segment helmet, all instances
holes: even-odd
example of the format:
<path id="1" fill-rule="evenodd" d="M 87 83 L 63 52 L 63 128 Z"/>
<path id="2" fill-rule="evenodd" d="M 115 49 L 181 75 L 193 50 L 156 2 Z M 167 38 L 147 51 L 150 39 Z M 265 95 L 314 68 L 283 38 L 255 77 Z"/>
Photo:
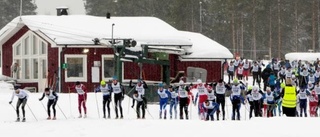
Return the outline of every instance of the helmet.
<path id="1" fill-rule="evenodd" d="M 100 83 L 100 85 L 104 86 L 105 84 L 106 86 L 106 83 L 103 79 Z"/>
<path id="2" fill-rule="evenodd" d="M 254 91 L 258 91 L 259 89 L 259 87 L 257 86 L 255 86 L 251 89 Z"/>
<path id="3" fill-rule="evenodd" d="M 281 83 L 280 86 L 282 88 L 286 87 L 285 86 L 285 83 Z"/>
<path id="4" fill-rule="evenodd" d="M 197 81 L 198 84 L 202 83 L 202 81 L 203 80 L 199 79 Z"/>
<path id="5" fill-rule="evenodd" d="M 250 85 L 249 87 L 248 85 L 248 90 L 252 90 L 253 87 Z"/>
<path id="6" fill-rule="evenodd" d="M 163 84 L 161 83 L 158 84 L 159 87 L 163 87 Z"/>
<path id="7" fill-rule="evenodd" d="M 236 77 L 233 81 L 234 84 L 238 84 L 239 82 L 237 78 Z"/>
<path id="8" fill-rule="evenodd" d="M 113 78 L 113 80 L 117 80 L 117 76 L 113 76 L 112 80 Z"/>
<path id="9" fill-rule="evenodd" d="M 184 85 L 184 81 L 182 80 L 180 80 L 179 83 L 179 85 Z"/>

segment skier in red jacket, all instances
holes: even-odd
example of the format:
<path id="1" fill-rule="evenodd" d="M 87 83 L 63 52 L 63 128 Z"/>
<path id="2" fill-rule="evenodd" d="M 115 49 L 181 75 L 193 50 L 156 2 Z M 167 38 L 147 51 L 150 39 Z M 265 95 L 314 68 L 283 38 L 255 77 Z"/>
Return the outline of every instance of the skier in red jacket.
<path id="1" fill-rule="evenodd" d="M 71 92 L 73 90 L 75 90 L 77 92 L 78 96 L 78 105 L 79 117 L 77 118 L 81 118 L 82 116 L 81 106 L 83 107 L 84 111 L 84 118 L 88 117 L 87 116 L 86 102 L 87 98 L 87 88 L 82 84 L 78 81 L 77 81 L 74 86 L 70 87 Z"/>

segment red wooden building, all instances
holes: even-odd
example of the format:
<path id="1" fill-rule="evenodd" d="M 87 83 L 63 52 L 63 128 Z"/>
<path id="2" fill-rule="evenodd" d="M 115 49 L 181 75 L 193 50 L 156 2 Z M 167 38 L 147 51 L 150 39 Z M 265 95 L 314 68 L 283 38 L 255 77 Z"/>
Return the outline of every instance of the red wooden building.
<path id="1" fill-rule="evenodd" d="M 89 89 L 93 89 L 94 85 L 99 84 L 99 81 L 111 79 L 115 75 L 114 68 L 116 66 L 114 60 L 114 47 L 122 45 L 125 39 L 135 40 L 137 43 L 135 47 L 127 48 L 129 52 L 139 53 L 139 51 L 143 51 L 143 46 L 149 46 L 149 57 L 156 55 L 153 53 L 166 53 L 170 69 L 170 77 L 175 77 L 178 72 L 184 71 L 189 83 L 199 78 L 209 82 L 223 78 L 222 65 L 223 59 L 233 58 L 231 52 L 226 48 L 207 37 L 201 34 L 192 32 L 179 31 L 160 19 L 153 17 L 114 17 L 108 18 L 83 15 L 55 16 L 35 15 L 33 16 L 24 16 L 16 18 L 0 30 L 1 60 L 2 74 L 16 78 L 18 83 L 23 87 L 34 87 L 37 91 L 41 91 L 48 86 L 56 85 L 60 92 L 67 92 L 67 87 L 77 81 L 84 83 Z M 161 65 L 153 64 L 143 64 L 141 74 L 143 79 L 148 82 L 158 82 L 163 81 L 163 69 Z M 121 78 L 125 82 L 140 77 L 140 69 L 137 63 L 123 60 Z M 197 71 L 187 73 L 187 67 L 201 68 L 205 71 L 203 75 L 195 74 Z M 129 53 L 124 56 L 129 56 Z"/>

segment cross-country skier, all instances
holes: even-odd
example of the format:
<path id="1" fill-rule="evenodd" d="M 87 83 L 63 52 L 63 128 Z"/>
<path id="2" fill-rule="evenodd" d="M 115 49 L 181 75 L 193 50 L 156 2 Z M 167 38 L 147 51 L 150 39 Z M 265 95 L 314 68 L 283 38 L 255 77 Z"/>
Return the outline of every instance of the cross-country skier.
<path id="1" fill-rule="evenodd" d="M 112 101 L 111 96 L 110 86 L 108 85 L 107 84 L 103 79 L 100 83 L 100 86 L 96 88 L 95 92 L 102 92 L 102 96 L 103 100 L 102 105 L 103 103 L 103 118 L 110 118 L 110 102 Z M 106 117 L 106 116 L 106 107 L 107 105 L 108 117 Z"/>
<path id="2" fill-rule="evenodd" d="M 143 99 L 144 103 L 144 106 L 147 107 L 147 100 L 145 96 L 145 90 L 149 88 L 148 87 L 145 81 L 144 81 L 140 79 L 138 79 L 138 81 L 136 85 L 134 85 L 132 84 L 132 80 L 130 80 L 129 85 L 130 89 L 131 88 L 135 87 L 135 90 L 139 92 L 137 93 L 140 94 Z"/>
<path id="3" fill-rule="evenodd" d="M 298 92 L 298 95 L 297 96 L 299 100 L 300 110 L 300 115 L 298 116 L 302 117 L 302 113 L 304 113 L 304 116 L 307 117 L 307 110 L 306 112 L 307 106 L 307 99 L 310 94 L 309 90 L 305 88 L 302 87 Z"/>
<path id="4" fill-rule="evenodd" d="M 180 116 L 179 114 L 180 118 L 180 119 L 184 119 L 184 116 L 183 116 L 185 113 L 185 118 L 188 119 L 189 119 L 188 114 L 188 105 L 189 95 L 187 90 L 185 89 L 187 88 L 182 80 L 180 80 L 179 83 L 178 92 L 179 108 Z"/>
<path id="5" fill-rule="evenodd" d="M 131 107 L 133 108 L 135 104 L 135 101 L 137 101 L 136 110 L 137 115 L 137 119 L 140 119 L 141 118 L 140 115 L 141 117 L 140 112 L 140 108 L 142 111 L 142 119 L 145 119 L 145 104 L 143 100 L 141 93 L 140 95 L 138 91 L 134 91 L 133 94 L 133 98 L 132 105 Z"/>
<path id="6" fill-rule="evenodd" d="M 249 116 L 250 120 L 252 117 L 252 115 L 254 110 L 254 106 L 252 96 L 251 94 L 247 94 L 246 97 L 249 104 L 250 105 Z M 252 91 L 252 86 L 248 86 L 248 88 L 247 93 Z"/>
<path id="7" fill-rule="evenodd" d="M 51 90 L 49 89 L 51 88 L 45 88 L 44 94 L 43 92 L 41 99 L 40 97 L 39 100 L 40 101 L 42 101 L 45 96 L 48 98 L 47 107 L 47 112 L 48 116 L 47 120 L 50 120 L 51 118 L 51 114 L 50 107 L 52 106 L 53 113 L 53 117 L 52 120 L 56 120 L 56 111 L 55 107 L 57 103 L 58 99 L 58 97 L 57 93 Z"/>
<path id="8" fill-rule="evenodd" d="M 14 87 L 14 91 L 12 95 L 11 100 L 10 99 L 9 104 L 11 104 L 14 98 L 14 96 L 17 96 L 18 98 L 17 102 L 16 107 L 17 120 L 15 121 L 19 122 L 20 121 L 19 108 L 21 106 L 23 118 L 22 117 L 22 122 L 25 122 L 26 121 L 25 116 L 25 106 L 27 102 L 27 100 L 29 96 L 27 93 L 27 91 L 19 88 L 18 87 Z"/>
<path id="9" fill-rule="evenodd" d="M 87 88 L 82 84 L 78 81 L 77 81 L 74 86 L 70 87 L 70 90 L 75 90 L 77 92 L 78 96 L 78 105 L 79 117 L 77 118 L 81 118 L 82 116 L 81 106 L 83 107 L 84 111 L 84 118 L 88 117 L 87 116 L 86 99 L 87 101 Z"/>
<path id="10" fill-rule="evenodd" d="M 208 96 L 207 100 L 214 102 L 216 102 L 216 96 L 214 92 L 213 91 L 212 87 L 209 85 L 207 87 L 207 98 Z"/>
<path id="11" fill-rule="evenodd" d="M 207 89 L 207 85 L 202 83 L 201 79 L 198 79 L 197 81 L 198 85 L 197 83 L 193 88 L 195 88 L 199 91 L 196 93 L 195 102 L 198 103 L 198 110 L 198 114 L 201 120 L 204 120 L 205 119 L 204 114 L 205 113 L 204 110 L 203 105 L 202 105 L 204 101 L 206 101 L 208 97 L 207 94 L 208 93 Z M 196 101 L 198 100 L 198 102 Z M 198 99 L 199 98 L 199 101 Z"/>
<path id="12" fill-rule="evenodd" d="M 317 117 L 317 112 L 318 100 L 318 96 L 317 96 L 315 91 L 312 91 L 311 94 L 311 96 L 309 96 L 309 105 L 310 113 L 310 117 Z"/>
<path id="13" fill-rule="evenodd" d="M 122 120 L 123 116 L 122 101 L 123 101 L 125 93 L 124 89 L 121 83 L 119 82 L 118 81 L 116 76 L 114 76 L 113 79 L 113 81 L 111 85 L 111 92 L 115 93 L 114 94 L 114 98 L 115 108 L 116 117 L 114 118 L 118 119 L 119 118 L 118 111 L 118 107 L 120 112 L 120 117 Z"/>
<path id="14" fill-rule="evenodd" d="M 320 82 L 317 82 L 314 88 L 314 90 L 318 98 L 318 105 L 316 106 L 318 106 L 316 111 L 318 115 L 318 109 L 320 105 Z"/>
<path id="15" fill-rule="evenodd" d="M 222 110 L 223 120 L 225 120 L 225 93 L 227 89 L 230 90 L 231 90 L 231 87 L 225 83 L 222 79 L 220 79 L 217 84 L 214 84 L 216 97 L 216 101 L 219 105 L 219 109 L 217 113 L 217 120 L 219 120 L 219 115 L 220 113 Z M 220 110 L 220 104 L 221 106 L 221 111 Z"/>
<path id="16" fill-rule="evenodd" d="M 170 96 L 169 103 L 170 101 L 170 107 L 169 111 L 170 115 L 170 119 L 172 119 L 173 112 L 171 111 L 175 111 L 174 112 L 175 119 L 177 119 L 177 109 L 178 99 L 178 95 L 177 91 L 173 90 L 173 86 L 171 84 L 168 88 L 169 91 L 171 95 Z"/>
<path id="17" fill-rule="evenodd" d="M 236 119 L 235 116 L 237 115 L 237 120 L 240 120 L 240 110 L 238 109 L 240 109 L 239 105 L 240 107 L 242 100 L 243 102 L 243 97 L 241 95 L 241 90 L 244 90 L 245 88 L 245 87 L 241 81 L 241 83 L 240 85 L 238 79 L 234 79 L 232 89 L 231 88 L 232 94 L 231 93 L 230 97 L 232 104 L 232 120 L 235 120 Z"/>
<path id="18" fill-rule="evenodd" d="M 270 87 L 267 87 L 266 90 L 265 99 L 266 97 L 267 109 L 267 117 L 273 117 L 274 115 L 273 111 L 275 111 L 273 110 L 277 107 L 276 104 L 276 100 L 275 100 L 277 96 L 277 94 L 272 91 Z"/>
<path id="19" fill-rule="evenodd" d="M 164 88 L 162 83 L 159 83 L 158 86 L 157 95 L 158 93 L 160 101 L 160 105 L 159 118 L 162 119 L 162 113 L 164 113 L 164 114 L 163 118 L 166 119 L 166 115 L 167 111 L 166 112 L 166 107 L 168 100 L 169 97 L 170 99 L 170 95 L 171 95 L 169 91 L 165 89 Z"/>
<path id="20" fill-rule="evenodd" d="M 261 110 L 261 103 L 262 105 L 261 101 L 263 100 L 263 94 L 264 94 L 260 89 L 258 86 L 254 86 L 251 91 L 250 89 L 247 93 L 247 95 L 250 94 L 252 98 L 253 106 L 255 117 L 262 117 Z"/>
<path id="21" fill-rule="evenodd" d="M 202 103 L 204 104 L 202 104 L 206 111 L 206 116 L 205 120 L 208 121 L 209 119 L 210 116 L 210 120 L 213 121 L 214 121 L 214 113 L 218 110 L 219 106 L 219 104 L 216 104 L 218 103 L 212 101 L 206 100 L 206 101 Z"/>

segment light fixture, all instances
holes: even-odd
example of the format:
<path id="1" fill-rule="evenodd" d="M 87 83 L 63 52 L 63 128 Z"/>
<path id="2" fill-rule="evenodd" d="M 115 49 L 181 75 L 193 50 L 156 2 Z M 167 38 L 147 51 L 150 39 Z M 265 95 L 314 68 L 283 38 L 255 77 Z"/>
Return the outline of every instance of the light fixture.
<path id="1" fill-rule="evenodd" d="M 85 50 L 84 48 L 82 52 L 84 53 L 88 53 L 89 51 L 89 49 L 85 48 Z"/>

